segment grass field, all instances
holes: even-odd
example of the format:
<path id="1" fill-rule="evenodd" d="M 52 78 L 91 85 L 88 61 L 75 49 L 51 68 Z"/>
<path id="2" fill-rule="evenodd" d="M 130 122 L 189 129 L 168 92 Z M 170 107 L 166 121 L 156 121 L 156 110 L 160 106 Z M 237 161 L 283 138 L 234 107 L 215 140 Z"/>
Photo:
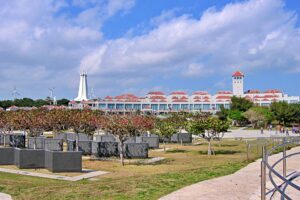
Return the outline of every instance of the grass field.
<path id="1" fill-rule="evenodd" d="M 216 155 L 210 157 L 206 155 L 207 147 L 206 143 L 201 143 L 197 145 L 182 146 L 178 144 L 170 144 L 166 146 L 170 149 L 166 152 L 160 151 L 150 151 L 149 156 L 154 157 L 158 156 L 167 158 L 155 164 L 147 165 L 128 164 L 123 167 L 118 162 L 112 161 L 97 161 L 83 160 L 84 168 L 101 170 L 111 172 L 111 173 L 98 177 L 98 180 L 84 180 L 76 182 L 71 182 L 47 179 L 4 173 L 0 173 L 0 192 L 4 192 L 10 194 L 15 199 L 28 199 L 32 200 L 49 199 L 110 199 L 156 199 L 171 192 L 188 185 L 201 181 L 233 173 L 248 164 L 246 160 L 246 147 L 245 142 L 224 140 L 221 144 L 215 142 L 214 147 Z M 252 152 L 250 159 L 252 160 L 256 158 L 257 154 Z"/>

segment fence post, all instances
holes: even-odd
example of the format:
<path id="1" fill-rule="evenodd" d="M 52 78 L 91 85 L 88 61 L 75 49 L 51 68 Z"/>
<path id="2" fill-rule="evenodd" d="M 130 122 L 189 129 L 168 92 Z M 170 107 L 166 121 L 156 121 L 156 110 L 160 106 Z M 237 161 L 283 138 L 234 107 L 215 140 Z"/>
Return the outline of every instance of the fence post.
<path id="1" fill-rule="evenodd" d="M 247 141 L 247 161 L 249 161 L 249 155 L 250 145 Z"/>
<path id="2" fill-rule="evenodd" d="M 266 198 L 266 150 L 264 144 L 262 147 L 262 153 L 261 170 L 261 200 L 265 200 Z"/>
<path id="3" fill-rule="evenodd" d="M 283 146 L 284 144 L 283 149 L 283 159 L 284 157 L 283 162 L 283 176 L 286 177 L 286 157 L 285 159 L 286 155 L 286 146 L 284 145 L 286 141 L 284 137 L 283 142 Z"/>

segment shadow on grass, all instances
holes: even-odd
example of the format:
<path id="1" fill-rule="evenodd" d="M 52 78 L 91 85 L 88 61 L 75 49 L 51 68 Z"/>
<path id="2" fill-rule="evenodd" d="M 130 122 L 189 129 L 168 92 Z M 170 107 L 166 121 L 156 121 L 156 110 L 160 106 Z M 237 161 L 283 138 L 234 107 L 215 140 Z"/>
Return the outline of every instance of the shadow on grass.
<path id="1" fill-rule="evenodd" d="M 170 149 L 172 150 L 167 150 L 166 153 L 186 153 L 190 151 L 179 149 Z"/>
<path id="2" fill-rule="evenodd" d="M 227 150 L 216 150 L 214 152 L 217 156 L 218 154 L 223 155 L 230 155 L 238 153 L 241 153 L 241 151 Z M 207 155 L 208 152 L 206 151 L 198 151 L 199 154 L 203 155 Z"/>
<path id="3" fill-rule="evenodd" d="M 233 147 L 238 146 L 238 144 L 221 144 L 221 147 Z"/>

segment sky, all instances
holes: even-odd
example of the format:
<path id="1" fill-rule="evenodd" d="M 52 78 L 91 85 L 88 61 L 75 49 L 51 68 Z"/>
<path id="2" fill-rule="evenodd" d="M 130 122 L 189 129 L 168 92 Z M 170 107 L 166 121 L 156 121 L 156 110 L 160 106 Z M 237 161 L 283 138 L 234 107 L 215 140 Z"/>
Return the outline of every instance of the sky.
<path id="1" fill-rule="evenodd" d="M 151 91 L 163 91 L 167 93 L 179 90 L 190 92 L 202 90 L 214 93 L 220 90 L 231 90 L 231 76 L 234 71 L 241 70 L 245 75 L 245 89 L 258 89 L 263 91 L 269 89 L 279 89 L 290 95 L 300 95 L 300 22 L 299 18 L 300 2 L 293 0 L 179 0 L 9 0 L 0 0 L 0 99 L 11 99 L 15 87 L 19 94 L 18 98 L 26 97 L 43 99 L 50 95 L 49 88 L 55 88 L 54 93 L 57 99 L 63 98 L 74 99 L 77 95 L 80 71 L 88 72 L 89 89 L 94 91 L 94 96 L 101 97 L 130 93 L 142 96 Z"/>

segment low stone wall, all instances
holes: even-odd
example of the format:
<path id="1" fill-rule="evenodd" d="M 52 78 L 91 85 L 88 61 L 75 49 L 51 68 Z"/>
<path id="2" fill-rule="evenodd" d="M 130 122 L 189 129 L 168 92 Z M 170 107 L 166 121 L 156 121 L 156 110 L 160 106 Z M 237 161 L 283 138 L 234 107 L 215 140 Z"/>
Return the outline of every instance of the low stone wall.
<path id="1" fill-rule="evenodd" d="M 119 156 L 119 146 L 118 142 L 93 142 L 92 145 L 92 154 L 97 157 L 106 157 Z"/>
<path id="2" fill-rule="evenodd" d="M 47 138 L 45 139 L 44 140 L 44 148 L 45 150 L 54 151 L 63 151 L 63 140 L 61 139 L 55 139 Z"/>
<path id="3" fill-rule="evenodd" d="M 13 165 L 15 161 L 14 156 L 14 148 L 12 147 L 1 147 L 0 150 L 0 165 Z"/>
<path id="4" fill-rule="evenodd" d="M 15 163 L 14 163 L 18 168 L 23 169 L 29 169 L 44 168 L 45 164 L 45 151 L 40 149 L 23 149 L 15 148 L 14 151 L 14 157 Z"/>
<path id="5" fill-rule="evenodd" d="M 33 138 L 35 137 L 29 137 L 27 140 L 27 148 L 30 149 L 34 149 L 34 148 L 34 143 L 36 143 L 36 147 L 35 149 L 44 149 L 44 142 L 45 138 L 43 137 L 39 137 Z"/>
<path id="6" fill-rule="evenodd" d="M 45 168 L 52 172 L 81 172 L 82 170 L 82 163 L 81 152 L 69 151 L 69 152 L 49 151 L 46 150 L 45 153 Z"/>
<path id="7" fill-rule="evenodd" d="M 148 143 L 125 143 L 124 146 L 123 151 L 124 149 L 124 157 L 127 158 L 148 158 L 148 151 L 149 147 Z"/>
<path id="8" fill-rule="evenodd" d="M 83 155 L 91 155 L 92 153 L 92 141 L 90 140 L 86 141 L 81 141 L 77 142 L 79 143 L 79 151 L 81 151 Z M 68 151 L 76 151 L 76 141 L 72 140 L 67 140 L 67 146 Z"/>
<path id="9" fill-rule="evenodd" d="M 143 136 L 141 137 L 136 137 L 136 143 L 148 143 L 150 149 L 151 148 L 159 148 L 159 137 L 157 136 L 151 136 L 149 137 Z"/>
<path id="10" fill-rule="evenodd" d="M 171 137 L 171 142 L 179 143 L 183 142 L 184 143 L 191 143 L 192 141 L 192 135 L 189 133 L 175 133 L 177 134 L 173 134 Z"/>

